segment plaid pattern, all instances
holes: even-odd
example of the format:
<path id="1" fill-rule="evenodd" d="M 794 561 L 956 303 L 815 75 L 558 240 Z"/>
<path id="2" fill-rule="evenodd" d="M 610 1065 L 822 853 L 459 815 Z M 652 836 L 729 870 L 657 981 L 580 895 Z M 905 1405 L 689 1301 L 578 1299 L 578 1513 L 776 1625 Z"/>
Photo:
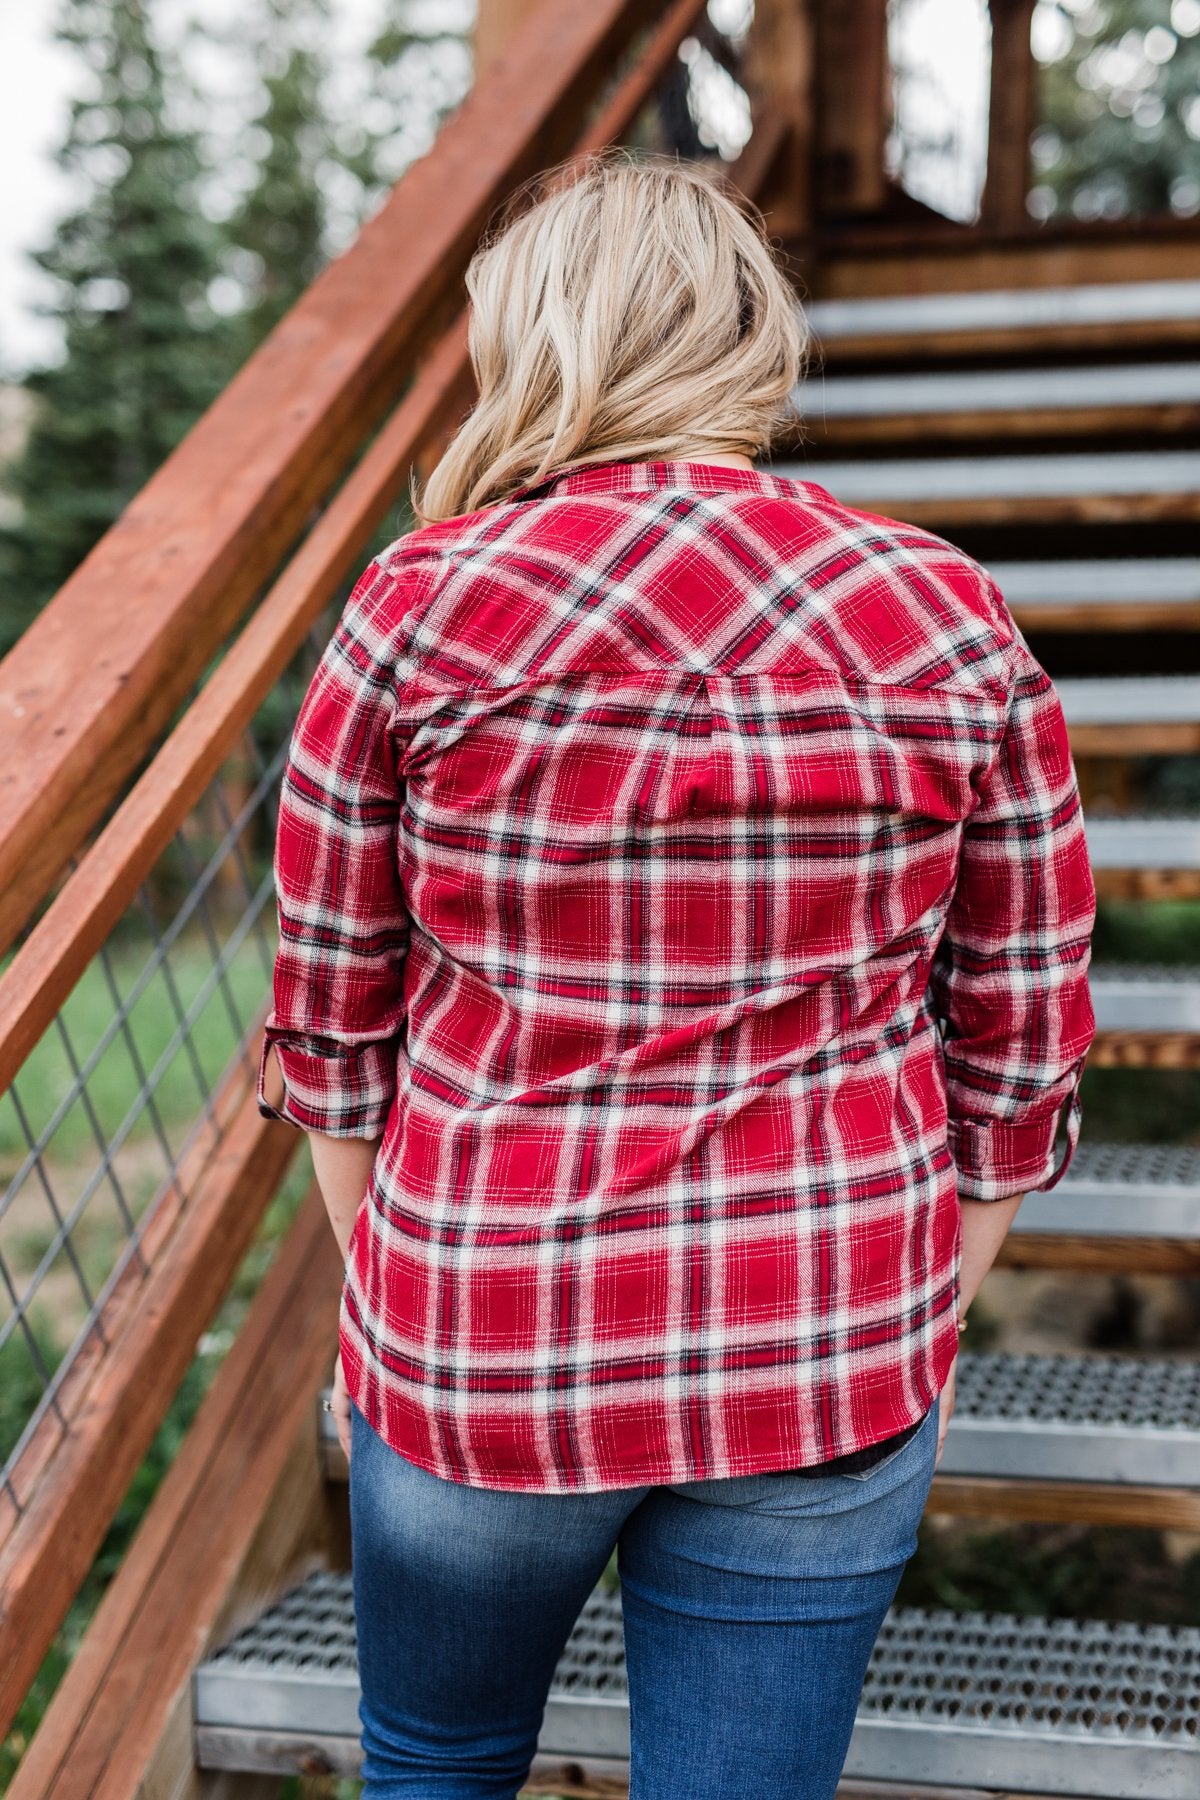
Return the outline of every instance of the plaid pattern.
<path id="1" fill-rule="evenodd" d="M 697 462 L 580 468 L 479 513 L 414 532 L 383 552 L 358 582 L 299 716 L 283 787 L 276 859 L 281 936 L 264 1060 L 277 1056 L 286 1098 L 266 1112 L 318 1133 L 383 1138 L 347 1256 L 340 1343 L 351 1396 L 396 1451 L 441 1476 L 478 1485 L 546 1491 L 586 1490 L 780 1470 L 854 1452 L 920 1419 L 940 1390 L 955 1352 L 961 1194 L 984 1201 L 1057 1182 L 1079 1134 L 1078 1079 L 1095 1028 L 1086 975 L 1095 904 L 1074 770 L 1058 698 L 984 569 L 929 532 L 841 507 L 819 484 Z"/>

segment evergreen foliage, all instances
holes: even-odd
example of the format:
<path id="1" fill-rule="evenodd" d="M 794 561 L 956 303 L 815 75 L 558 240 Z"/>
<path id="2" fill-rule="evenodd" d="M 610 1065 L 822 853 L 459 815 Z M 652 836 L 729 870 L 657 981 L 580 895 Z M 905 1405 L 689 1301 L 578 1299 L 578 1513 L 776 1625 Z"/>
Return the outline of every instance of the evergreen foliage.
<path id="1" fill-rule="evenodd" d="M 1040 0 L 1034 42 L 1042 57 L 1038 130 L 1033 141 L 1034 179 L 1030 211 L 1042 219 L 1064 215 L 1087 219 L 1174 212 L 1184 217 L 1200 211 L 1200 0 Z"/>
<path id="2" fill-rule="evenodd" d="M 251 151 L 258 150 L 255 182 L 227 223 L 227 261 L 246 289 L 246 305 L 236 320 L 243 354 L 249 354 L 318 274 L 326 260 L 326 209 L 321 180 L 322 168 L 334 154 L 332 127 L 326 114 L 322 63 L 315 46 L 328 22 L 328 0 L 266 0 L 254 39 L 249 47 L 262 73 L 263 107 L 251 128 Z"/>
<path id="3" fill-rule="evenodd" d="M 75 180 L 82 197 L 34 259 L 55 281 L 59 295 L 52 308 L 63 324 L 64 360 L 26 378 L 36 404 L 26 445 L 5 483 L 16 505 L 16 520 L 0 534 L 0 639 L 6 648 L 83 557 L 228 378 L 221 326 L 206 297 L 219 265 L 219 239 L 195 202 L 202 164 L 195 135 L 178 122 L 168 89 L 182 78 L 166 64 L 152 34 L 143 0 L 65 0 L 58 37 L 75 49 L 91 75 L 90 91 L 75 100 L 59 162 Z"/>

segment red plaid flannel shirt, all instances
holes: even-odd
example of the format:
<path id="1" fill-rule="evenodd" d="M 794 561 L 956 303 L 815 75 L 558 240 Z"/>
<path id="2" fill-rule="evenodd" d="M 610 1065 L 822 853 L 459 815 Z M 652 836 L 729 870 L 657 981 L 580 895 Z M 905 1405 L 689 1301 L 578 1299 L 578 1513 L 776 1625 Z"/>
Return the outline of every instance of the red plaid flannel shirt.
<path id="1" fill-rule="evenodd" d="M 280 937 L 264 1060 L 277 1056 L 286 1097 L 263 1111 L 314 1132 L 383 1139 L 349 1247 L 339 1335 L 351 1397 L 398 1453 L 441 1476 L 483 1486 L 560 1492 L 721 1477 L 808 1465 L 875 1443 L 923 1416 L 941 1389 L 956 1351 L 961 1195 L 984 1201 L 1056 1184 L 1079 1131 L 1078 1079 L 1095 1027 L 1086 974 L 1096 902 L 1061 704 L 985 570 L 927 531 L 843 507 L 816 483 L 703 463 L 661 462 L 577 469 L 501 504 L 400 538 L 360 577 L 298 717 L 283 785 L 276 855 Z"/>

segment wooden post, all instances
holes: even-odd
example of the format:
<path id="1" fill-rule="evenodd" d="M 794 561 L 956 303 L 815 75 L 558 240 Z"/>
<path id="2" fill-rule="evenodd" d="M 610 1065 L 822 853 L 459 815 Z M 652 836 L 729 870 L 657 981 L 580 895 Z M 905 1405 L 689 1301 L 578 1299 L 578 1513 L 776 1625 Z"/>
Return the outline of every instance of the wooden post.
<path id="1" fill-rule="evenodd" d="M 479 76 L 487 66 L 503 49 L 526 14 L 530 11 L 536 0 L 478 0 L 476 22 L 474 32 L 475 76 Z"/>
<path id="2" fill-rule="evenodd" d="M 1036 0 L 990 0 L 992 35 L 987 178 L 981 204 L 981 224 L 992 228 L 1015 229 L 1028 223 L 1026 204 L 1029 174 L 1029 143 L 1036 117 L 1036 67 L 1031 48 L 1031 22 Z"/>
<path id="3" fill-rule="evenodd" d="M 792 239 L 804 238 L 811 232 L 813 207 L 812 176 L 814 121 L 815 25 L 812 0 L 756 0 L 754 18 L 745 48 L 743 73 L 752 102 L 756 131 L 784 130 L 784 138 L 758 202 L 773 233 Z"/>
<path id="4" fill-rule="evenodd" d="M 868 214 L 882 210 L 887 192 L 883 153 L 890 122 L 887 0 L 817 0 L 816 130 L 817 134 L 815 205 L 825 215 Z"/>

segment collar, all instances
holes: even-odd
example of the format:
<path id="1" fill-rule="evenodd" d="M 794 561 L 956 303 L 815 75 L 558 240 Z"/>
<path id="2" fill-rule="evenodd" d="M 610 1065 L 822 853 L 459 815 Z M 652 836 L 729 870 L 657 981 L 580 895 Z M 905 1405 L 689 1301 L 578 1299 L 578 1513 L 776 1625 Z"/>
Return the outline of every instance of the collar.
<path id="1" fill-rule="evenodd" d="M 758 468 L 750 469 L 698 461 L 664 460 L 660 461 L 614 462 L 587 465 L 550 475 L 538 483 L 525 485 L 508 496 L 508 502 L 557 495 L 615 492 L 633 493 L 667 489 L 704 493 L 733 492 L 756 493 L 773 497 L 832 500 L 830 494 L 814 482 L 793 480 Z"/>

